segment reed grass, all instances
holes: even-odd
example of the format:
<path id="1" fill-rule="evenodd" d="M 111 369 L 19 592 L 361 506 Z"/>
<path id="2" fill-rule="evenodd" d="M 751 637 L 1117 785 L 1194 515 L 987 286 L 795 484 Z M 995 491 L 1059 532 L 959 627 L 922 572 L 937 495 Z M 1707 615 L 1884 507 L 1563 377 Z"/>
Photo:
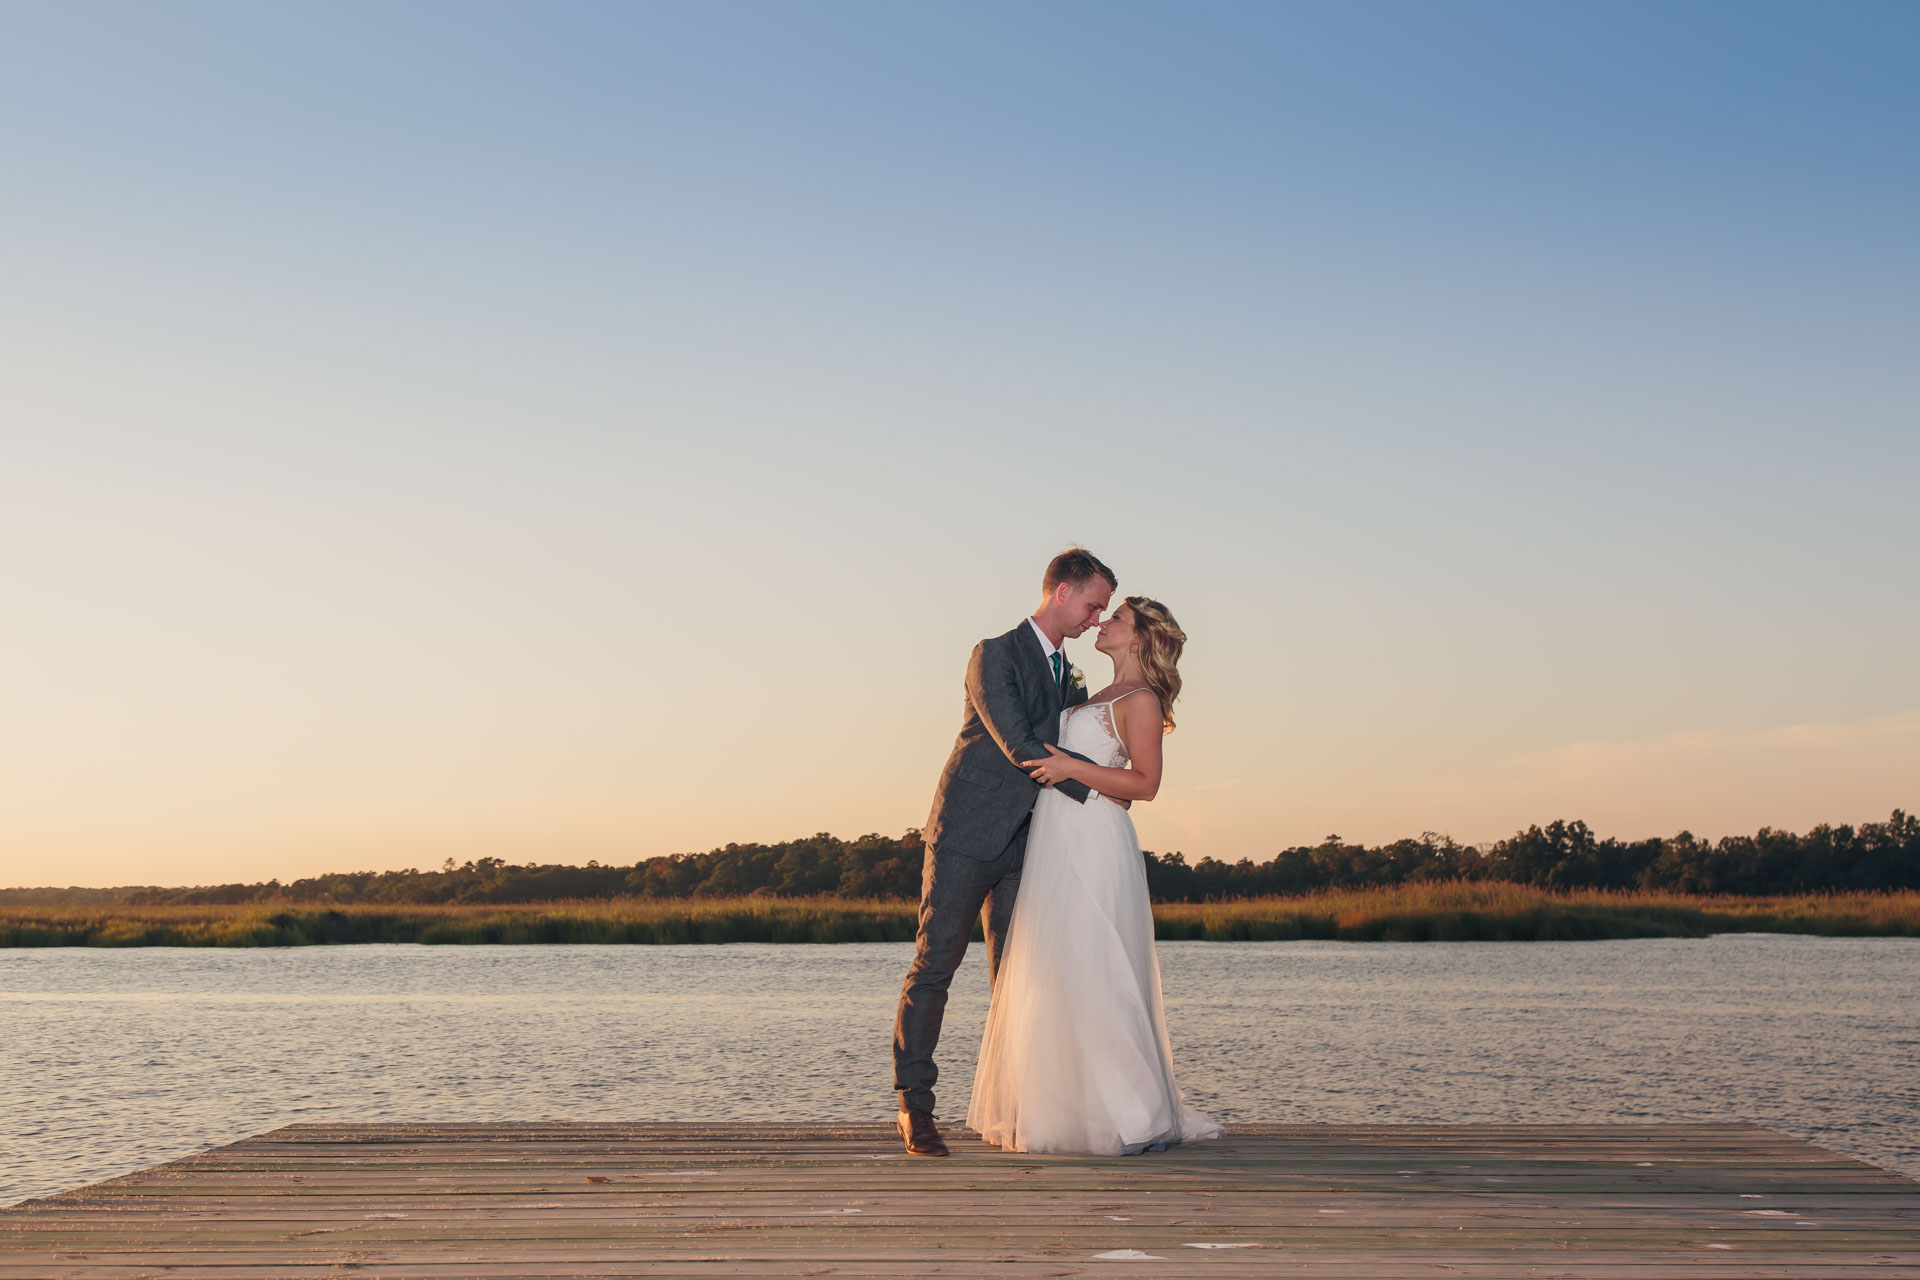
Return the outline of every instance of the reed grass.
<path id="1" fill-rule="evenodd" d="M 1586 940 L 1646 937 L 1702 937 L 1723 933 L 1763 932 L 1845 936 L 1920 936 L 1920 891 L 1757 897 L 1704 896 L 1652 891 L 1581 890 L 1562 892 L 1498 882 L 1449 882 L 1199 904 L 1159 904 L 1155 908 L 1157 938 L 1217 941 L 1318 939 L 1350 941 L 1507 941 Z"/>
<path id="2" fill-rule="evenodd" d="M 624 898 L 508 904 L 346 904 L 335 906 L 283 902 L 213 905 L 38 907 L 0 910 L 0 947 L 53 946 L 207 946 L 258 947 L 369 943 L 469 944 L 666 944 L 743 942 L 822 943 L 913 940 L 916 922 L 916 904 L 898 901 L 813 898 L 730 897 L 701 900 Z"/>
<path id="3" fill-rule="evenodd" d="M 17 907 L 0 910 L 0 947 L 83 946 L 265 947 L 367 943 L 472 944 L 611 944 L 904 942 L 915 937 L 917 903 L 887 899 L 733 897 L 710 899 L 625 898 L 510 904 L 358 904 L 331 906 L 280 901 L 234 905 Z M 1512 884 L 1479 882 L 1400 886 L 1198 904 L 1169 903 L 1155 906 L 1157 937 L 1195 940 L 1510 941 L 1707 936 L 1738 932 L 1920 937 L 1920 894 L 1914 891 L 1746 898 L 1612 891 L 1556 892 Z"/>

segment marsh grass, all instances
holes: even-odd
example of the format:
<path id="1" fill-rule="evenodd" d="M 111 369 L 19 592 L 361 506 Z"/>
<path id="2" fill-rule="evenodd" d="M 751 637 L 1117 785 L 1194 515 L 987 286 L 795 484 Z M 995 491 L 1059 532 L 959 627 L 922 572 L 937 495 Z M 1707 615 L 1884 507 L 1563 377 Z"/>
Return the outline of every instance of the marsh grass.
<path id="1" fill-rule="evenodd" d="M 623 898 L 510 904 L 352 904 L 329 906 L 309 903 L 263 902 L 232 905 L 192 905 L 16 908 L 0 911 L 0 947 L 49 946 L 214 946 L 259 947 L 367 943 L 473 944 L 667 944 L 740 942 L 817 943 L 913 940 L 916 905 L 899 901 L 814 898 L 733 897 L 700 900 Z"/>
<path id="2" fill-rule="evenodd" d="M 1920 892 L 1905 892 L 1759 897 L 1702 896 L 1659 892 L 1591 890 L 1557 892 L 1513 883 L 1458 882 L 1376 888 L 1201 904 L 1172 903 L 1155 906 L 1157 938 L 1221 941 L 1318 939 L 1352 941 L 1504 941 L 1583 940 L 1646 937 L 1703 937 L 1718 933 L 1761 932 L 1849 936 L 1920 936 Z"/>
<path id="3" fill-rule="evenodd" d="M 334 906 L 286 902 L 215 905 L 19 907 L 0 910 L 0 947 L 77 946 L 269 947 L 365 943 L 478 944 L 611 944 L 904 942 L 914 938 L 918 904 L 892 899 L 820 898 L 609 899 L 507 904 L 358 904 Z M 1591 890 L 1562 893 L 1512 884 L 1477 882 L 1402 886 L 1197 904 L 1169 903 L 1155 906 L 1157 937 L 1214 941 L 1320 939 L 1354 941 L 1511 941 L 1706 936 L 1717 933 L 1768 932 L 1850 936 L 1920 936 L 1920 892 L 1904 892 L 1740 898 Z"/>

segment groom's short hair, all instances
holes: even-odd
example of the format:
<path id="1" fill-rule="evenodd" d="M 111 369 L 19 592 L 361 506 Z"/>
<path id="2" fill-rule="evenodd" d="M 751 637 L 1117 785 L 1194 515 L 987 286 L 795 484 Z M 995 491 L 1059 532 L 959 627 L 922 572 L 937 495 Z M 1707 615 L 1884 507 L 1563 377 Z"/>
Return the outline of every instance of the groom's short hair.
<path id="1" fill-rule="evenodd" d="M 1095 576 L 1103 577 L 1114 591 L 1118 589 L 1117 578 L 1113 571 L 1091 553 L 1082 548 L 1074 547 L 1059 554 L 1050 561 L 1043 580 L 1043 593 L 1050 595 L 1060 583 L 1068 583 L 1077 587 Z"/>

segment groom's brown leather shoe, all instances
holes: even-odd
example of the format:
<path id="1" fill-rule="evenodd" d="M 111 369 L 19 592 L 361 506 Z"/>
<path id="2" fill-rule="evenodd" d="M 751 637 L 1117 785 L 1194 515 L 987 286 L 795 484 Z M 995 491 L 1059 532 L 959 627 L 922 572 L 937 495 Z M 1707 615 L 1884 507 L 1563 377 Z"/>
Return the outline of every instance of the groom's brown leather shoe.
<path id="1" fill-rule="evenodd" d="M 922 1156 L 943 1157 L 950 1155 L 949 1150 L 937 1129 L 930 1113 L 903 1108 L 898 1114 L 897 1124 L 909 1153 Z"/>

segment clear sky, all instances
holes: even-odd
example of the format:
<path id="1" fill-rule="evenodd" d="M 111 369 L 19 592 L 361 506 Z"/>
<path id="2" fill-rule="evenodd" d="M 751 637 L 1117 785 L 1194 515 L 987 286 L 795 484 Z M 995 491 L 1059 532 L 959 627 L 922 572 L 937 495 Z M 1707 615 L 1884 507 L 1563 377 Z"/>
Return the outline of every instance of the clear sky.
<path id="1" fill-rule="evenodd" d="M 957 724 L 966 652 L 1031 609 L 1047 557 L 1078 541 L 1174 610 L 1192 637 L 1162 796 L 1134 812 L 1148 848 L 1256 860 L 1332 833 L 1371 842 L 1435 829 L 1474 842 L 1563 816 L 1622 837 L 1868 821 L 1920 804 L 1920 505 L 1920 5 L 1894 4 L 462 4 L 13 4 L 0 14 L 0 884 L 194 883 L 464 860 L 621 861 L 731 842 L 918 827 Z M 1087 639 L 1068 647 L 1098 685 L 1107 671 Z"/>

